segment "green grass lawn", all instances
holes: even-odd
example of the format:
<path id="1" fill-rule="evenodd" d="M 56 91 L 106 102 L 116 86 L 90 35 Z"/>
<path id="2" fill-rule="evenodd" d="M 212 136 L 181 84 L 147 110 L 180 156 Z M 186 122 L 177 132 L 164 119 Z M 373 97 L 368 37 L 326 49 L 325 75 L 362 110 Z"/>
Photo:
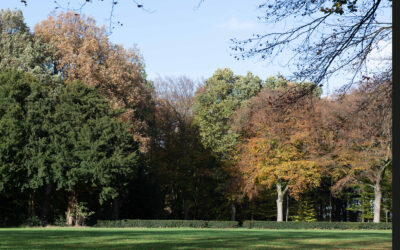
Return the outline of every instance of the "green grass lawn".
<path id="1" fill-rule="evenodd" d="M 391 249 L 392 231 L 368 231 L 350 230 L 346 231 L 334 230 L 269 230 L 247 229 L 204 229 L 182 228 L 157 229 L 137 228 L 15 228 L 11 229 L 3 228 L 0 232 L 0 249 L 63 249 L 68 248 L 91 249 L 129 249 L 133 248 L 146 249 L 188 249 L 211 248 L 238 248 L 243 249 L 266 248 L 301 248 L 305 249 L 322 248 L 334 248 L 347 249 L 351 248 L 374 249 Z"/>

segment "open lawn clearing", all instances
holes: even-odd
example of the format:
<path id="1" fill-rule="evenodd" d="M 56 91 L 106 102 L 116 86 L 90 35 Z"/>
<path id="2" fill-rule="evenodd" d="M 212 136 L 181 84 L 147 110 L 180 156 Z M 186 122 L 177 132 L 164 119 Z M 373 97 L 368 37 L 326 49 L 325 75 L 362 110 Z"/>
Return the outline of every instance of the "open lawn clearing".
<path id="1" fill-rule="evenodd" d="M 351 248 L 372 249 L 391 249 L 392 231 L 388 230 L 363 231 L 359 230 L 273 230 L 251 229 L 204 229 L 182 228 L 95 228 L 2 228 L 0 232 L 0 249 L 63 249 L 68 248 L 91 249 L 173 249 L 225 248 L 251 249 L 256 248 L 300 248 L 307 249 L 320 248 L 324 249 L 328 248 L 347 249 Z"/>

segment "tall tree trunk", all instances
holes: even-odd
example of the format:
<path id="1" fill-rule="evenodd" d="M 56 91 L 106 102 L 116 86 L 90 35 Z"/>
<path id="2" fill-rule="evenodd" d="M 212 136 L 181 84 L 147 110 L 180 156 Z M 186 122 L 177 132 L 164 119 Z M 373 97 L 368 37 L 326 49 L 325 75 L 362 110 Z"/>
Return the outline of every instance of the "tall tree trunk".
<path id="1" fill-rule="evenodd" d="M 119 200 L 117 196 L 116 198 L 114 198 L 112 202 L 113 208 L 113 215 L 112 215 L 114 220 L 118 220 L 119 218 Z"/>
<path id="2" fill-rule="evenodd" d="M 50 201 L 50 195 L 52 191 L 53 187 L 53 184 L 51 183 L 47 183 L 45 186 L 44 199 L 42 209 L 42 216 L 45 222 L 45 223 L 49 223 L 49 219 L 50 215 L 49 216 L 50 208 L 50 204 L 49 199 Z"/>
<path id="3" fill-rule="evenodd" d="M 332 193 L 330 192 L 329 202 L 330 206 L 330 222 L 332 222 L 332 213 L 333 209 L 332 198 Z"/>
<path id="4" fill-rule="evenodd" d="M 282 222 L 283 220 L 283 204 L 285 193 L 286 193 L 288 189 L 287 185 L 286 187 L 282 192 L 282 184 L 280 180 L 278 180 L 276 185 L 277 189 L 277 194 L 278 192 L 276 203 L 277 201 L 277 220 L 278 222 Z"/>
<path id="5" fill-rule="evenodd" d="M 374 217 L 373 222 L 375 223 L 379 223 L 380 221 L 380 215 L 381 205 L 382 193 L 381 188 L 380 181 L 377 181 L 374 186 L 375 199 L 374 200 Z"/>
<path id="6" fill-rule="evenodd" d="M 34 195 L 34 191 L 32 190 L 29 191 L 28 208 L 28 214 L 31 216 L 35 215 L 35 206 Z"/>
<path id="7" fill-rule="evenodd" d="M 374 217 L 373 221 L 374 223 L 378 223 L 380 222 L 380 218 L 381 202 L 382 198 L 381 181 L 384 175 L 385 171 L 387 167 L 391 162 L 392 161 L 389 161 L 390 152 L 390 148 L 388 145 L 388 155 L 386 160 L 384 164 L 380 167 L 379 171 L 375 177 L 376 177 L 374 188 L 375 199 L 374 200 Z"/>
<path id="8" fill-rule="evenodd" d="M 75 189 L 73 189 L 69 197 L 68 202 L 67 210 L 66 219 L 68 225 L 71 226 L 74 224 L 75 220 L 76 209 L 77 203 L 77 194 Z"/>
<path id="9" fill-rule="evenodd" d="M 288 221 L 289 213 L 289 194 L 287 194 L 286 205 L 286 223 Z"/>
<path id="10" fill-rule="evenodd" d="M 232 201 L 231 206 L 231 221 L 235 221 L 236 219 L 236 206 L 234 201 Z"/>

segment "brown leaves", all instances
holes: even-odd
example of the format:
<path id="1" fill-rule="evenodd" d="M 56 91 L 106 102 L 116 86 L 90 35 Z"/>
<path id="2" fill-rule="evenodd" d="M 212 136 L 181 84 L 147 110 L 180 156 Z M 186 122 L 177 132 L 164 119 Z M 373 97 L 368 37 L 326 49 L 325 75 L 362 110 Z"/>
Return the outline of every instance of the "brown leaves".
<path id="1" fill-rule="evenodd" d="M 245 179 L 247 192 L 253 189 L 258 185 L 263 185 L 269 188 L 275 185 L 277 181 L 282 181 L 286 182 L 292 195 L 296 197 L 305 190 L 310 187 L 319 185 L 319 180 L 321 177 L 321 171 L 319 166 L 312 156 L 319 150 L 315 143 L 317 133 L 318 121 L 320 115 L 314 107 L 316 100 L 310 96 L 302 98 L 297 102 L 291 103 L 292 94 L 298 95 L 294 90 L 286 92 L 279 90 L 272 91 L 267 89 L 251 100 L 243 109 L 239 110 L 239 116 L 246 117 L 247 122 L 240 129 L 252 131 L 242 132 L 243 140 L 238 151 L 238 166 L 242 173 Z"/>
<path id="2" fill-rule="evenodd" d="M 57 16 L 52 16 L 36 25 L 34 30 L 36 35 L 40 36 L 44 41 L 54 45 L 53 55 L 55 60 L 55 69 L 62 77 L 65 82 L 71 82 L 75 80 L 80 80 L 86 84 L 94 87 L 104 96 L 112 101 L 114 107 L 119 108 L 124 108 L 125 112 L 120 118 L 132 125 L 132 133 L 137 141 L 141 142 L 142 152 L 146 150 L 148 139 L 147 132 L 150 100 L 150 94 L 145 86 L 144 69 L 143 60 L 137 50 L 126 50 L 120 45 L 114 44 L 109 41 L 104 27 L 97 27 L 94 19 L 90 18 L 71 12 L 65 13 L 61 13 Z"/>

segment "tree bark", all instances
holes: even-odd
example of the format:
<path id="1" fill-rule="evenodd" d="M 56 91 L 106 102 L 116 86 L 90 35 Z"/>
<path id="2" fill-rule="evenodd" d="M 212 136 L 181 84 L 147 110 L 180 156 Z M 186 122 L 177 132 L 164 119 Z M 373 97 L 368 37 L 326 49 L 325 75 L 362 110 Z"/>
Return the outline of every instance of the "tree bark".
<path id="1" fill-rule="evenodd" d="M 232 200 L 231 207 L 231 221 L 235 221 L 236 219 L 236 207 L 234 202 Z"/>
<path id="2" fill-rule="evenodd" d="M 374 186 L 375 199 L 374 200 L 374 217 L 373 222 L 375 223 L 379 223 L 380 221 L 380 215 L 381 205 L 382 193 L 381 188 L 380 181 L 377 181 Z"/>
<path id="3" fill-rule="evenodd" d="M 73 189 L 69 197 L 68 203 L 66 216 L 66 220 L 68 225 L 71 226 L 74 224 L 75 220 L 76 209 L 77 201 L 77 195 L 75 189 Z"/>
<path id="4" fill-rule="evenodd" d="M 277 181 L 276 188 L 277 186 L 277 194 L 278 192 L 276 203 L 277 201 L 277 220 L 278 222 L 282 222 L 283 220 L 283 206 L 284 196 L 288 189 L 287 185 L 286 187 L 282 192 L 282 185 L 281 181 Z"/>

